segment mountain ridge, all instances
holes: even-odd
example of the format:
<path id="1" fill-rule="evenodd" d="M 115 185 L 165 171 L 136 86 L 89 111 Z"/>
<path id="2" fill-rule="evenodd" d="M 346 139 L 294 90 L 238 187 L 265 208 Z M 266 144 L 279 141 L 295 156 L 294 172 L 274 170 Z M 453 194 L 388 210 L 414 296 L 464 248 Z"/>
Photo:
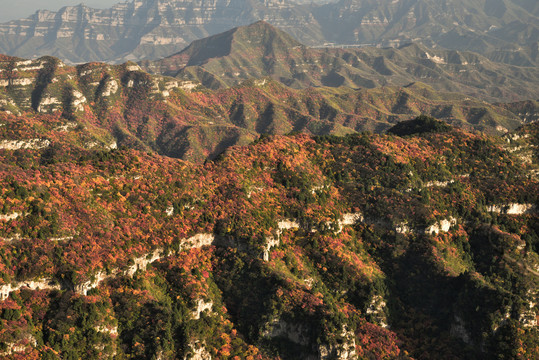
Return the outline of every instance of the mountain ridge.
<path id="1" fill-rule="evenodd" d="M 242 84 L 217 90 L 206 89 L 196 82 L 149 74 L 133 63 L 118 65 L 92 63 L 71 67 L 52 57 L 31 60 L 3 57 L 0 68 L 0 116 L 11 124 L 13 119 L 20 119 L 20 129 L 33 129 L 31 139 L 45 139 L 50 142 L 69 143 L 77 148 L 109 148 L 123 146 L 199 162 L 213 158 L 232 145 L 246 145 L 264 134 L 286 134 L 292 132 L 301 132 L 317 135 L 342 135 L 364 131 L 382 132 L 400 121 L 426 114 L 471 131 L 482 131 L 492 134 L 501 134 L 514 129 L 537 116 L 537 108 L 530 102 L 511 104 L 489 104 L 479 99 L 456 93 L 437 91 L 429 85 L 418 83 L 408 84 L 404 87 L 388 86 L 370 89 L 361 89 L 321 87 L 296 90 L 268 78 L 246 80 Z M 9 130 L 4 136 L 4 141 L 14 141 Z M 28 146 L 38 146 L 42 141 L 31 141 Z"/>
<path id="2" fill-rule="evenodd" d="M 37 359 L 320 360 L 539 359 L 539 71 L 527 46 L 534 33 L 539 6 L 535 0 L 342 0 L 334 4 L 292 4 L 284 0 L 135 0 L 98 12 L 82 6 L 61 9 L 57 14 L 40 11 L 38 22 L 12 23 L 10 43 L 17 45 L 21 32 L 28 35 L 22 50 L 54 51 L 62 57 L 128 59 L 175 54 L 162 60 L 118 63 L 89 62 L 73 66 L 51 55 L 30 59 L 0 55 L 0 359 Z M 314 35 L 323 42 L 328 38 L 387 42 L 397 47 L 309 48 L 295 39 Z M 485 54 L 520 66 L 498 63 L 473 52 L 440 49 L 439 43 L 459 40 L 458 46 L 475 46 Z M 177 44 L 229 28 L 230 22 L 267 19 L 195 41 L 178 53 Z M 4 45 L 6 27 L 0 24 L 0 45 Z M 427 33 L 426 44 L 409 41 Z M 288 27 L 292 35 L 277 29 Z M 500 53 L 498 43 L 508 47 Z"/>
<path id="3" fill-rule="evenodd" d="M 36 57 L 46 55 L 58 56 L 68 62 L 111 61 L 118 62 L 161 58 L 179 51 L 194 40 L 225 31 L 233 27 L 263 20 L 281 28 L 307 45 L 321 45 L 325 43 L 346 44 L 367 44 L 385 46 L 397 46 L 420 40 L 427 46 L 478 52 L 492 60 L 523 66 L 537 66 L 539 28 L 537 24 L 539 16 L 535 0 L 444 0 L 442 4 L 432 0 L 387 0 L 367 3 L 359 0 L 345 0 L 324 4 L 301 5 L 292 2 L 272 0 L 263 2 L 243 0 L 209 2 L 202 0 L 191 2 L 176 0 L 135 0 L 102 10 L 91 9 L 83 6 L 62 8 L 58 13 L 42 11 L 27 19 L 18 20 L 0 25 L 0 52 L 23 57 Z"/>
<path id="4" fill-rule="evenodd" d="M 210 88 L 216 88 L 234 85 L 251 78 L 269 77 L 295 88 L 304 88 L 312 86 L 344 86 L 354 88 L 372 88 L 389 85 L 403 86 L 412 82 L 424 82 L 441 91 L 459 92 L 490 101 L 529 100 L 536 96 L 539 80 L 539 69 L 535 67 L 519 67 L 493 62 L 480 55 L 470 52 L 426 48 L 422 45 L 413 43 L 397 48 L 376 48 L 370 47 L 337 49 L 311 48 L 303 45 L 284 32 L 266 22 L 261 21 L 254 24 L 235 28 L 227 32 L 196 41 L 180 52 L 161 60 L 140 62 L 141 66 L 147 71 L 199 82 Z"/>

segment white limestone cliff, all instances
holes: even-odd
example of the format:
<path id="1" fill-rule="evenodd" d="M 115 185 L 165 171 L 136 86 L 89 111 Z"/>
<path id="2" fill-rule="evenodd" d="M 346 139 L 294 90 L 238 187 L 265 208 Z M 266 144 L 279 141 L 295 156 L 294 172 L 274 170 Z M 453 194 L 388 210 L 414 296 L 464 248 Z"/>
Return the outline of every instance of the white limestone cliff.
<path id="1" fill-rule="evenodd" d="M 374 295 L 371 300 L 370 304 L 366 310 L 366 314 L 371 315 L 375 320 L 378 325 L 386 329 L 388 326 L 387 318 L 385 312 L 386 302 L 382 296 L 378 295 Z"/>
<path id="2" fill-rule="evenodd" d="M 0 300 L 4 300 L 8 298 L 11 292 L 19 290 L 25 288 L 32 290 L 61 290 L 61 285 L 54 283 L 51 279 L 45 278 L 44 279 L 23 281 L 6 284 L 0 286 Z"/>
<path id="3" fill-rule="evenodd" d="M 487 211 L 496 213 L 512 215 L 519 215 L 535 211 L 535 205 L 531 204 L 510 203 L 509 204 L 497 205 L 491 205 L 487 207 Z"/>
<path id="4" fill-rule="evenodd" d="M 194 341 L 195 342 L 190 342 L 188 345 L 188 349 L 189 349 L 183 359 L 184 360 L 211 360 L 212 358 L 211 354 L 209 352 L 206 348 L 206 344 L 204 342 Z"/>
<path id="5" fill-rule="evenodd" d="M 443 219 L 430 226 L 425 229 L 425 233 L 428 234 L 438 234 L 441 232 L 448 232 L 452 226 L 456 225 L 458 220 L 453 217 L 448 218 L 450 219 Z"/>
<path id="6" fill-rule="evenodd" d="M 0 140 L 0 149 L 10 150 L 29 149 L 37 150 L 48 147 L 52 143 L 46 139 L 30 139 L 28 140 Z"/>
<path id="7" fill-rule="evenodd" d="M 358 359 L 356 347 L 355 336 L 353 331 L 347 329 L 347 327 L 343 325 L 342 331 L 340 335 L 341 341 L 336 344 L 328 345 L 321 344 L 318 349 L 319 351 L 319 360 L 347 360 Z"/>
<path id="8" fill-rule="evenodd" d="M 197 302 L 196 308 L 197 309 L 193 310 L 192 315 L 193 319 L 197 320 L 200 319 L 200 315 L 205 311 L 211 311 L 213 308 L 213 302 L 211 301 L 206 301 L 200 298 Z"/>

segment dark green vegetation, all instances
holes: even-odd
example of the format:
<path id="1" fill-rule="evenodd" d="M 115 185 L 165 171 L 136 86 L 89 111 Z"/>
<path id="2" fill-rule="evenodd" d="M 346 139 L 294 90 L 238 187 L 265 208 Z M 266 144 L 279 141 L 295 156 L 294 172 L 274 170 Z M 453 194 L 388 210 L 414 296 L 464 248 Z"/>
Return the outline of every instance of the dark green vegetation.
<path id="1" fill-rule="evenodd" d="M 354 134 L 341 137 L 267 136 L 246 147 L 231 147 L 216 160 L 197 165 L 129 148 L 112 150 L 88 149 L 73 141 L 73 132 L 57 132 L 43 149 L 0 150 L 1 163 L 0 278 L 4 300 L 0 302 L 0 350 L 4 358 L 23 359 L 149 359 L 153 358 L 274 359 L 412 359 L 529 359 L 538 358 L 537 302 L 539 249 L 537 159 L 539 124 L 529 124 L 502 139 L 464 132 L 430 118 L 423 117 L 392 127 L 394 135 Z M 2 130 L 13 139 L 28 139 L 27 132 L 54 125 L 53 119 L 30 122 L 4 116 Z"/>
<path id="2" fill-rule="evenodd" d="M 510 101 L 535 99 L 538 93 L 539 71 L 535 65 L 514 66 L 492 61 L 475 53 L 454 50 L 430 49 L 420 44 L 409 44 L 396 48 L 309 48 L 303 45 L 284 32 L 261 21 L 248 26 L 239 27 L 218 35 L 196 41 L 179 53 L 161 60 L 141 62 L 142 67 L 149 72 L 174 76 L 186 80 L 194 80 L 214 89 L 235 85 L 251 78 L 269 77 L 293 88 L 316 86 L 363 88 L 376 88 L 389 85 L 404 86 L 414 82 L 426 83 L 439 91 L 458 92 L 490 101 Z"/>
<path id="3" fill-rule="evenodd" d="M 402 136 L 420 134 L 432 132 L 438 133 L 450 131 L 451 127 L 450 126 L 441 121 L 424 115 L 420 115 L 420 116 L 412 120 L 408 121 L 404 121 L 397 124 L 388 130 L 387 133 Z"/>

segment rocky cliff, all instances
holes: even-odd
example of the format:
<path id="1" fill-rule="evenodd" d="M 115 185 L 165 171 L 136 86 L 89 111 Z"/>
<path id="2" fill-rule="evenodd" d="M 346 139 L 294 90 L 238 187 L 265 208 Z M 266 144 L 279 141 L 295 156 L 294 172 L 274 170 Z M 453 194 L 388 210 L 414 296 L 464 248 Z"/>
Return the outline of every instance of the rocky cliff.
<path id="1" fill-rule="evenodd" d="M 39 11 L 29 18 L 10 22 L 0 25 L 0 52 L 29 58 L 46 55 L 53 55 L 73 63 L 93 61 L 105 61 L 122 62 L 128 60 L 163 57 L 180 50 L 196 39 L 227 30 L 235 26 L 249 23 L 262 19 L 269 21 L 276 25 L 291 29 L 293 33 L 301 33 L 306 28 L 312 28 L 310 22 L 312 15 L 307 12 L 303 13 L 292 4 L 284 0 L 270 0 L 266 1 L 252 0 L 199 0 L 195 1 L 161 0 L 137 0 L 118 4 L 108 9 L 93 9 L 84 5 L 64 7 L 57 12 Z M 313 29 L 308 32 L 314 35 L 317 31 Z"/>
<path id="2" fill-rule="evenodd" d="M 172 0 L 133 0 L 102 10 L 88 8 L 83 5 L 62 8 L 57 12 L 39 11 L 29 18 L 13 21 L 0 25 L 0 53 L 31 58 L 50 54 L 75 63 L 100 60 L 119 62 L 127 60 L 155 59 L 175 53 L 196 39 L 260 20 L 265 20 L 284 30 L 306 44 L 337 46 L 341 44 L 361 46 L 367 44 L 385 46 L 398 46 L 414 41 L 421 41 L 429 46 L 481 52 L 493 60 L 523 66 L 536 65 L 538 53 L 538 21 L 539 11 L 535 0 L 479 0 L 475 1 L 449 0 L 387 0 L 379 1 L 345 0 L 318 5 L 314 2 L 304 5 L 288 0 L 198 0 L 194 1 Z"/>

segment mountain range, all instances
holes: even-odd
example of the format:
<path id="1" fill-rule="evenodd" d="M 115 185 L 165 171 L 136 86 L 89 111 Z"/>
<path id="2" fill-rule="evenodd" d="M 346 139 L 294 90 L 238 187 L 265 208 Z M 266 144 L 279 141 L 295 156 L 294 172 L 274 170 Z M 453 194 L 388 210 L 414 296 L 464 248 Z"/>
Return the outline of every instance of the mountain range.
<path id="1" fill-rule="evenodd" d="M 232 145 L 246 145 L 264 134 L 286 134 L 292 132 L 302 132 L 319 135 L 342 135 L 364 131 L 383 132 L 399 121 L 406 120 L 422 114 L 428 114 L 470 131 L 474 130 L 494 134 L 502 134 L 534 119 L 537 115 L 537 101 L 521 101 L 514 103 L 489 104 L 483 100 L 462 94 L 436 90 L 427 84 L 416 82 L 403 87 L 389 86 L 367 89 L 353 89 L 349 87 L 321 87 L 295 90 L 269 78 L 249 79 L 238 85 L 215 90 L 208 89 L 193 81 L 146 73 L 136 64 L 109 65 L 101 63 L 91 63 L 72 67 L 53 57 L 28 60 L 3 56 L 0 62 L 0 105 L 2 119 L 16 118 L 21 130 L 4 128 L 6 141 L 16 140 L 9 137 L 21 131 L 30 131 L 28 140 L 40 138 L 83 147 L 107 149 L 120 145 L 198 162 L 213 158 Z"/>
<path id="2" fill-rule="evenodd" d="M 71 6 L 54 13 L 40 11 L 31 19 L 0 26 L 0 44 L 28 53 L 32 59 L 0 54 L 0 359 L 33 359 L 326 360 L 539 359 L 539 113 L 537 55 L 537 4 L 526 0 L 375 0 L 289 3 L 284 0 L 199 0 L 191 1 L 153 0 L 125 2 L 105 11 Z M 389 44 L 394 47 L 305 46 L 318 41 Z M 119 63 L 90 62 L 72 66 L 69 62 L 103 58 L 111 61 L 138 60 Z M 250 23 L 261 18 L 268 20 L 230 29 L 237 21 Z M 182 50 L 188 39 L 198 39 Z"/>
<path id="3" fill-rule="evenodd" d="M 234 85 L 251 78 L 270 77 L 290 87 L 301 88 L 322 86 L 360 88 L 372 88 L 389 85 L 404 86 L 414 82 L 425 82 L 437 90 L 457 92 L 490 101 L 510 101 L 534 99 L 539 89 L 539 68 L 534 66 L 528 67 L 510 65 L 491 61 L 481 55 L 471 52 L 453 50 L 431 49 L 419 44 L 410 44 L 395 48 L 376 48 L 372 47 L 339 49 L 329 48 L 310 48 L 300 43 L 289 35 L 265 22 L 261 21 L 250 25 L 235 28 L 223 33 L 195 41 L 179 53 L 160 60 L 140 62 L 141 66 L 148 72 L 197 81 L 210 89 Z"/>
<path id="4" fill-rule="evenodd" d="M 396 46 L 418 41 L 431 48 L 439 47 L 454 50 L 478 52 L 491 60 L 521 66 L 533 66 L 537 65 L 539 29 L 539 8 L 535 0 L 475 0 L 471 1 L 453 0 L 344 0 L 323 4 L 299 4 L 286 0 L 219 0 L 215 1 L 139 0 L 116 5 L 108 9 L 92 9 L 85 6 L 65 7 L 57 12 L 39 11 L 28 18 L 0 24 L 0 53 L 29 58 L 51 55 L 73 63 L 96 61 L 123 62 L 127 60 L 157 59 L 178 52 L 194 40 L 222 32 L 239 25 L 246 25 L 259 20 L 264 20 L 283 30 L 309 46 L 342 44 Z"/>

